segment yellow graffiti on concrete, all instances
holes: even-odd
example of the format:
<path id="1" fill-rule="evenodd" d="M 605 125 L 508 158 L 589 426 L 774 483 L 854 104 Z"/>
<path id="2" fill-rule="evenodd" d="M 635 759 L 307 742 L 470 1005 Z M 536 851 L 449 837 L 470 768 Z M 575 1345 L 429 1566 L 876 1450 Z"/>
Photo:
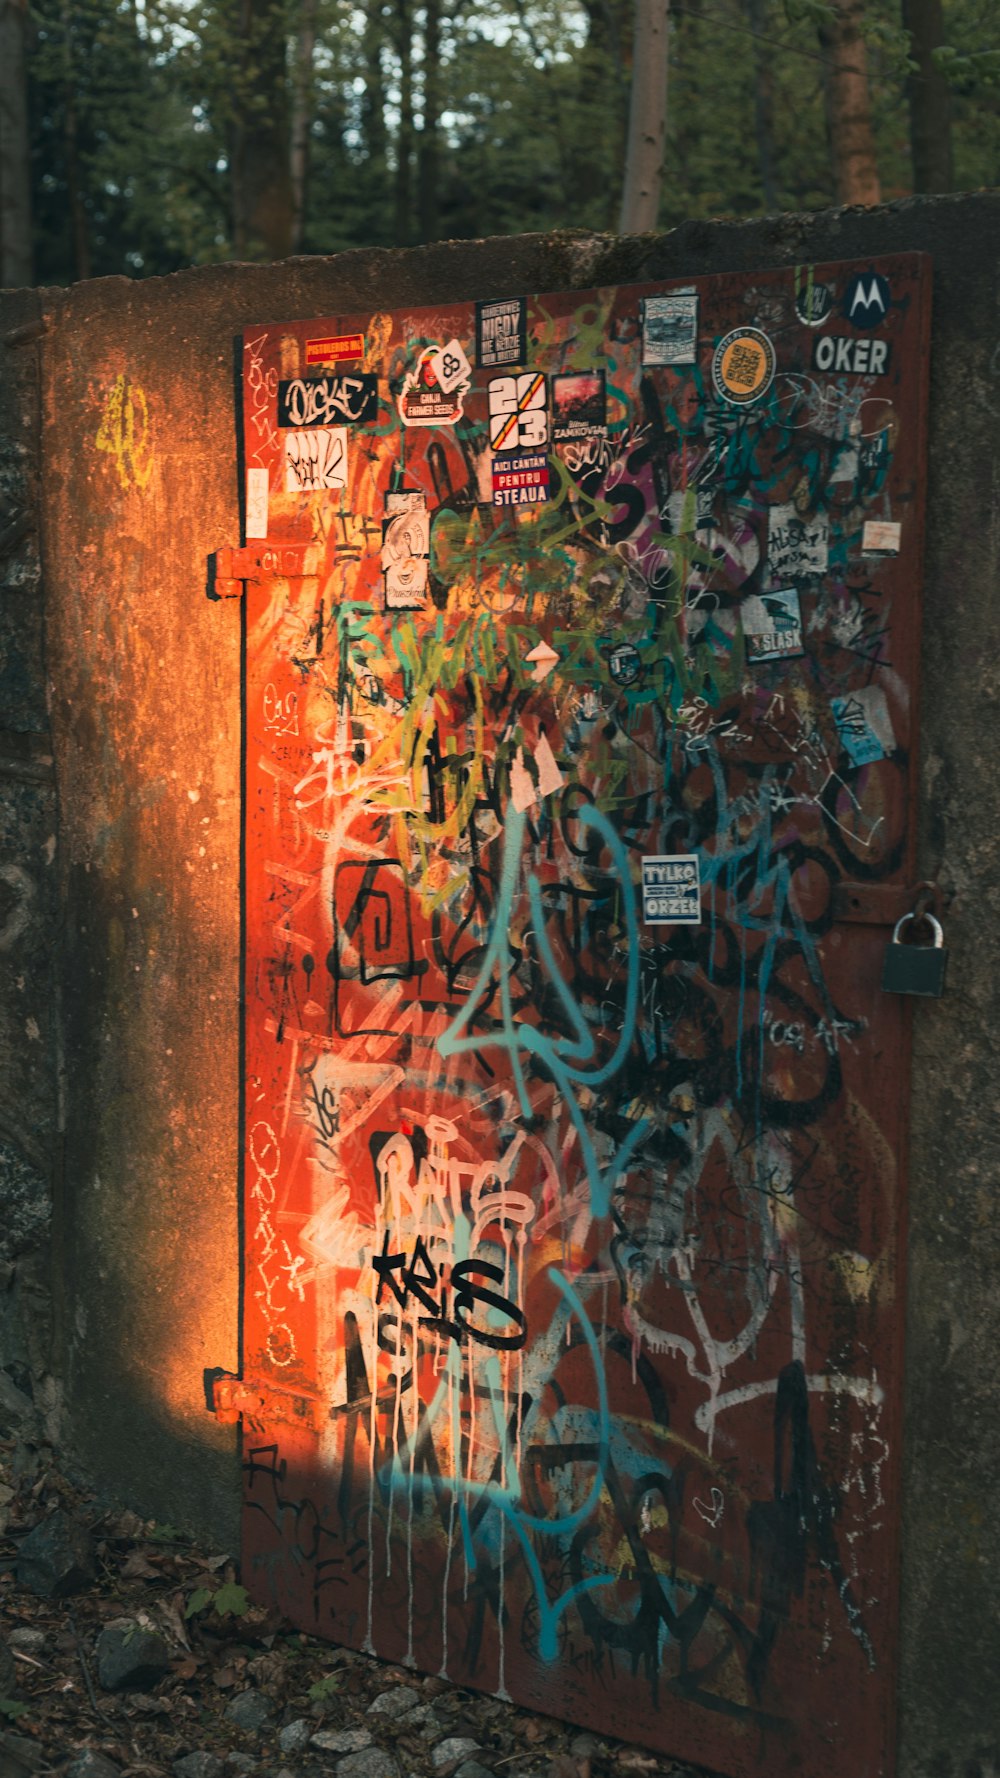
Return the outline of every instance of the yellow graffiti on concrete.
<path id="1" fill-rule="evenodd" d="M 142 387 L 129 383 L 125 374 L 120 374 L 107 396 L 96 438 L 97 448 L 113 456 L 123 490 L 146 489 L 152 473 L 153 460 L 147 399 Z"/>

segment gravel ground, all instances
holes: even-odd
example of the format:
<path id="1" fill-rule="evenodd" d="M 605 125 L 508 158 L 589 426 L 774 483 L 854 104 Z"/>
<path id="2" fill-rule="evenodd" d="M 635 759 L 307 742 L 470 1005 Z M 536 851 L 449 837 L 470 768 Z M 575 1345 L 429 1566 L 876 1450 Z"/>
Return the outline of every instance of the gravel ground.
<path id="1" fill-rule="evenodd" d="M 314 1772 L 342 1778 L 620 1778 L 698 1778 L 691 1768 L 573 1727 L 310 1637 L 247 1599 L 230 1556 L 199 1550 L 172 1527 L 142 1520 L 126 1509 L 101 1510 L 40 1456 L 0 1438 L 0 1778 L 66 1773 L 71 1778 L 303 1778 Z"/>

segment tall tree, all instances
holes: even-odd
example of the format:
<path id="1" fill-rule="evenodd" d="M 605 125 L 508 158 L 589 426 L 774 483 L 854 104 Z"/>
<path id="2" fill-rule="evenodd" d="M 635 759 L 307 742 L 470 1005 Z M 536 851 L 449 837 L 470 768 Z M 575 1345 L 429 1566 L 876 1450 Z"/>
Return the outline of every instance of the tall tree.
<path id="1" fill-rule="evenodd" d="M 658 217 L 666 138 L 669 0 L 636 0 L 627 148 L 620 225 L 621 233 L 654 230 Z"/>
<path id="2" fill-rule="evenodd" d="M 441 0 L 425 0 L 424 44 L 422 94 L 422 124 L 418 149 L 418 223 L 420 240 L 426 242 L 435 240 L 439 233 L 440 172 L 439 161 L 439 123 L 441 103 Z"/>
<path id="3" fill-rule="evenodd" d="M 290 248 L 294 253 L 301 251 L 304 237 L 309 155 L 309 142 L 314 100 L 313 61 L 315 50 L 318 0 L 300 0 L 299 20 L 295 46 L 294 79 L 290 141 L 290 164 L 293 210 Z"/>
<path id="4" fill-rule="evenodd" d="M 392 16 L 392 40 L 399 71 L 398 127 L 397 132 L 394 201 L 394 239 L 401 246 L 410 242 L 412 228 L 412 164 L 414 143 L 413 90 L 413 29 L 412 0 L 394 0 Z"/>
<path id="5" fill-rule="evenodd" d="M 25 60 L 25 42 L 27 26 L 27 0 L 0 0 L 0 285 L 11 287 L 31 285 L 33 275 L 27 88 Z"/>
<path id="6" fill-rule="evenodd" d="M 904 28 L 910 33 L 911 57 L 917 66 L 909 74 L 907 82 L 914 189 L 918 192 L 945 191 L 952 188 L 951 92 L 944 71 L 934 52 L 945 46 L 942 0 L 903 0 L 902 12 Z"/>
<path id="7" fill-rule="evenodd" d="M 764 0 L 746 0 L 746 10 L 749 28 L 753 35 L 754 80 L 754 127 L 761 187 L 765 210 L 773 214 L 779 207 L 774 172 L 774 56 L 766 41 L 767 12 Z"/>
<path id="8" fill-rule="evenodd" d="M 828 18 L 819 27 L 820 42 L 829 60 L 824 85 L 829 140 L 837 201 L 843 204 L 872 205 L 882 202 L 873 131 L 865 40 L 862 33 L 865 0 L 830 0 Z"/>
<path id="9" fill-rule="evenodd" d="M 293 208 L 290 145 L 290 113 L 284 0 L 235 0 L 235 77 L 233 82 L 231 136 L 231 182 L 234 246 L 238 257 L 278 259 L 291 252 Z"/>

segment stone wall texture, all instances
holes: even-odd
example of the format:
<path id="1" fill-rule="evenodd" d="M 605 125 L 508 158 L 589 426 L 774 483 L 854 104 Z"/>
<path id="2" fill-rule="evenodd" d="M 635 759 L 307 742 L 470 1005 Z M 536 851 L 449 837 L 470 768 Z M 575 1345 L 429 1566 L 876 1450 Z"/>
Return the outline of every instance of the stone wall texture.
<path id="1" fill-rule="evenodd" d="M 917 1007 L 913 1087 L 900 1696 L 902 1778 L 992 1778 L 1000 1767 L 1000 1524 L 993 1505 L 1000 1441 L 995 1359 L 1000 1331 L 1000 1119 L 994 1079 L 1000 1034 L 1000 777 L 992 747 L 1000 731 L 1000 197 L 989 194 L 749 222 L 687 224 L 662 237 L 532 236 L 194 271 L 144 283 L 109 278 L 67 290 L 0 294 L 0 1063 L 0 1416 L 34 1442 L 59 1439 L 68 1461 L 136 1508 L 232 1545 L 237 1537 L 238 1481 L 235 1435 L 204 1412 L 202 1369 L 238 1366 L 238 1084 L 241 605 L 205 599 L 206 554 L 238 540 L 233 336 L 254 322 L 921 250 L 934 257 L 934 302 L 922 714 L 920 871 L 944 888 L 951 959 L 946 998 Z"/>

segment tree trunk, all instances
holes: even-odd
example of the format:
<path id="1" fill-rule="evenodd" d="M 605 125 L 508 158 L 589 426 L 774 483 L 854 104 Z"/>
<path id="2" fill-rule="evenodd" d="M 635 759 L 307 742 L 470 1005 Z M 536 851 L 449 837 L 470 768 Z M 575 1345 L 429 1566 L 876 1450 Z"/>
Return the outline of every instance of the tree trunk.
<path id="1" fill-rule="evenodd" d="M 395 0 L 394 45 L 400 68 L 400 92 L 394 212 L 394 240 L 397 245 L 404 245 L 410 242 L 412 220 L 412 162 L 414 139 L 413 112 L 413 76 L 411 0 Z"/>
<path id="2" fill-rule="evenodd" d="M 0 286 L 23 287 L 33 283 L 28 117 L 25 57 L 27 0 L 0 0 Z"/>
<path id="3" fill-rule="evenodd" d="M 439 150 L 438 127 L 440 107 L 440 0 L 425 0 L 423 88 L 423 121 L 418 153 L 418 207 L 419 237 L 422 242 L 435 241 L 439 232 Z"/>
<path id="4" fill-rule="evenodd" d="M 281 0 L 238 0 L 238 65 L 234 91 L 235 120 L 232 131 L 231 178 L 234 247 L 238 256 L 271 260 L 285 257 L 291 251 L 293 208 L 290 162 L 290 136 L 284 6 Z"/>
<path id="5" fill-rule="evenodd" d="M 669 0 L 636 0 L 631 93 L 625 175 L 620 224 L 621 233 L 644 232 L 655 228 L 658 216 L 666 136 L 668 28 Z"/>
<path id="6" fill-rule="evenodd" d="M 765 211 L 771 215 L 779 208 L 774 172 L 774 96 L 773 55 L 762 40 L 767 20 L 764 0 L 747 0 L 746 10 L 749 26 L 754 35 L 753 47 L 754 67 L 754 114 L 759 173 Z"/>
<path id="7" fill-rule="evenodd" d="M 828 59 L 824 85 L 828 128 L 837 202 L 844 204 L 873 205 L 882 202 L 872 127 L 866 51 L 860 27 L 863 14 L 863 0 L 830 0 L 834 17 L 820 28 L 820 41 Z"/>
<path id="8" fill-rule="evenodd" d="M 302 0 L 296 46 L 294 92 L 291 126 L 291 177 L 293 209 L 291 252 L 301 252 L 304 235 L 309 158 L 309 143 L 313 112 L 313 60 L 316 36 L 317 0 Z"/>
<path id="9" fill-rule="evenodd" d="M 918 68 L 907 81 L 914 188 L 918 192 L 945 191 L 952 189 L 953 181 L 950 106 L 950 91 L 946 77 L 931 53 L 944 44 L 942 0 L 903 0 L 903 23 L 911 38 L 910 53 Z"/>
<path id="10" fill-rule="evenodd" d="M 81 187 L 78 146 L 77 101 L 72 36 L 73 19 L 70 0 L 62 0 L 61 11 L 64 100 L 63 135 L 66 161 L 66 178 L 72 237 L 75 278 L 82 280 L 91 276 L 91 256 L 86 214 Z"/>

